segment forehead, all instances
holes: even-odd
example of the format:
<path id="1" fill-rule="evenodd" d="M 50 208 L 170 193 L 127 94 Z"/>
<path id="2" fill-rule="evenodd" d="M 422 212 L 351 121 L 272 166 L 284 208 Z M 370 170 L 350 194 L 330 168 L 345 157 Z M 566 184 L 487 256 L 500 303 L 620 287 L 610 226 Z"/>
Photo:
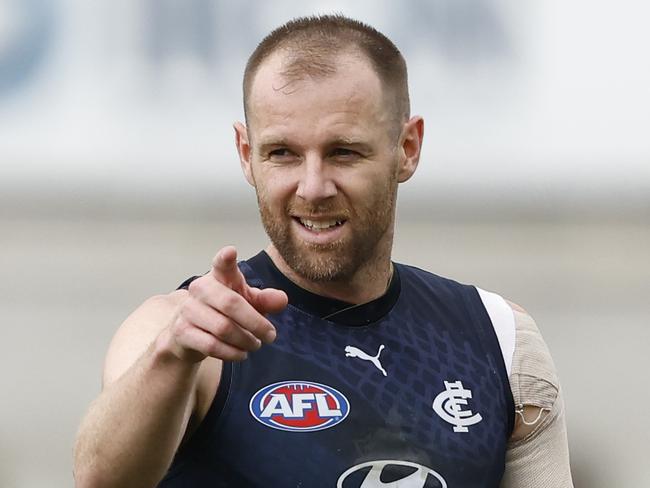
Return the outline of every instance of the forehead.
<path id="1" fill-rule="evenodd" d="M 334 58 L 333 62 L 336 69 L 334 73 L 316 77 L 305 76 L 288 78 L 284 74 L 288 60 L 285 54 L 275 53 L 260 66 L 251 86 L 248 107 L 248 123 L 256 138 L 294 136 L 303 132 L 318 133 L 330 132 L 340 136 L 340 132 L 357 132 L 361 135 L 370 130 L 382 129 L 390 123 L 391 118 L 384 99 L 381 81 L 367 60 L 358 55 L 350 54 Z"/>

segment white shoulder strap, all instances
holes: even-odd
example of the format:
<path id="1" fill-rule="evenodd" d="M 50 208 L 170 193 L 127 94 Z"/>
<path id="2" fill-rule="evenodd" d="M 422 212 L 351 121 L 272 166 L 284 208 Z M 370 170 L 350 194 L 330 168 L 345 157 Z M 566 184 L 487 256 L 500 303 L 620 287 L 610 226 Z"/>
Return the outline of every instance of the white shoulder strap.
<path id="1" fill-rule="evenodd" d="M 500 296 L 494 293 L 483 290 L 477 287 L 478 292 L 485 308 L 490 318 L 499 342 L 505 365 L 508 376 L 511 374 L 512 364 L 515 347 L 515 340 L 516 336 L 515 329 L 515 321 L 513 311 L 506 301 Z"/>

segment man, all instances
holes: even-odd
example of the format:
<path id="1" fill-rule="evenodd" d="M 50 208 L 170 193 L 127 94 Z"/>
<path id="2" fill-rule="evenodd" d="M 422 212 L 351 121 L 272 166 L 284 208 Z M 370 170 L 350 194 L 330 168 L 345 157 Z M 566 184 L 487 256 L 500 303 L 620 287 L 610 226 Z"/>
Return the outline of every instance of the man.
<path id="1" fill-rule="evenodd" d="M 270 33 L 251 56 L 244 77 L 245 124 L 235 123 L 236 143 L 245 177 L 256 190 L 262 221 L 271 241 L 265 252 L 238 264 L 235 248 L 226 246 L 217 253 L 209 273 L 189 280 L 172 294 L 150 298 L 126 320 L 115 335 L 106 358 L 103 390 L 81 425 L 75 453 L 75 473 L 78 486 L 140 486 L 467 487 L 571 487 L 561 398 L 549 353 L 528 314 L 494 294 L 391 261 L 397 185 L 411 178 L 418 164 L 423 136 L 423 118 L 410 115 L 405 62 L 396 47 L 375 29 L 339 15 L 296 19 Z"/>

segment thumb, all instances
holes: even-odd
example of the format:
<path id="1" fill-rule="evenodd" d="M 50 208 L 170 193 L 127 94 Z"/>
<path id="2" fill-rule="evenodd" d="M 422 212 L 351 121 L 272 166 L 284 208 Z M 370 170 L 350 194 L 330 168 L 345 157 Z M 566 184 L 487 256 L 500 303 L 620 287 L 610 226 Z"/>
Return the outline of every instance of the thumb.
<path id="1" fill-rule="evenodd" d="M 250 302 L 258 312 L 263 314 L 270 313 L 276 313 L 281 311 L 288 305 L 288 298 L 285 292 L 277 289 L 269 288 L 263 289 L 249 288 L 250 298 Z"/>
<path id="2" fill-rule="evenodd" d="M 245 290 L 246 286 L 245 279 L 237 264 L 237 252 L 235 246 L 226 246 L 218 251 L 213 260 L 211 273 L 219 282 L 240 293 Z"/>

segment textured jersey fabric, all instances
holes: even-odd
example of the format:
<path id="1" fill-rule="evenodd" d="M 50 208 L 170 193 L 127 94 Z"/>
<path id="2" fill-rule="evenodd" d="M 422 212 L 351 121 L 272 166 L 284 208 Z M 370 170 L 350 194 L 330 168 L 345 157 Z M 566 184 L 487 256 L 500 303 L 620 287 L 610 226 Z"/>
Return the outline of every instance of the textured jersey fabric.
<path id="1" fill-rule="evenodd" d="M 504 362 L 494 329 L 476 288 L 445 279 L 413 267 L 396 264 L 391 289 L 400 284 L 389 308 L 382 304 L 382 314 L 371 321 L 348 323 L 323 318 L 291 303 L 283 312 L 268 316 L 279 332 L 275 342 L 249 354 L 247 361 L 225 364 L 215 400 L 198 430 L 177 455 L 169 472 L 159 487 L 359 487 L 465 488 L 498 487 L 503 476 L 507 443 L 512 431 L 514 406 Z M 249 285 L 263 288 L 270 285 L 250 261 L 239 263 Z"/>

